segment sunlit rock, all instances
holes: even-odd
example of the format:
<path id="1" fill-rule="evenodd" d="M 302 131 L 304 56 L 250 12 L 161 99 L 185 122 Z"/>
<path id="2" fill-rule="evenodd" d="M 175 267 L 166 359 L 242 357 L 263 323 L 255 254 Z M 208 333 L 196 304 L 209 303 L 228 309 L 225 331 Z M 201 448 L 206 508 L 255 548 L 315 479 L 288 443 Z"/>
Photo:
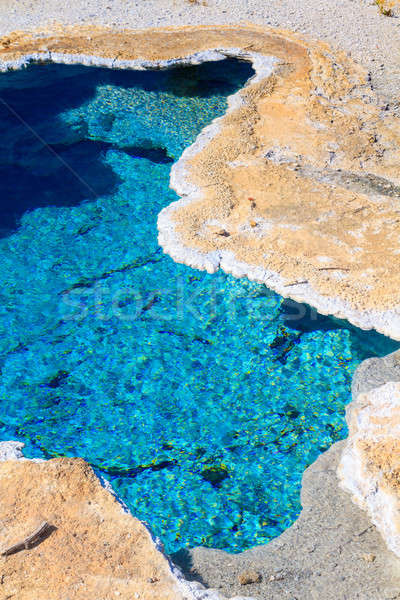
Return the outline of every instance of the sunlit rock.
<path id="1" fill-rule="evenodd" d="M 347 418 L 349 429 L 349 435 L 338 470 L 341 486 L 352 494 L 352 500 L 369 513 L 372 521 L 381 533 L 389 548 L 400 557 L 400 389 L 400 383 L 391 382 L 365 393 L 360 394 L 350 405 L 347 410 Z"/>
<path id="2" fill-rule="evenodd" d="M 21 442 L 2 442 L 0 446 L 0 533 L 1 597 L 18 600 L 94 600 L 115 598 L 130 600 L 137 598 L 143 600 L 222 600 L 216 591 L 204 589 L 202 585 L 185 581 L 180 572 L 165 556 L 158 541 L 153 538 L 145 524 L 133 517 L 115 496 L 108 484 L 102 484 L 88 464 L 80 458 L 61 458 L 48 461 L 31 461 L 23 458 Z M 32 541 L 32 533 L 39 530 L 43 523 L 47 525 L 42 535 Z"/>

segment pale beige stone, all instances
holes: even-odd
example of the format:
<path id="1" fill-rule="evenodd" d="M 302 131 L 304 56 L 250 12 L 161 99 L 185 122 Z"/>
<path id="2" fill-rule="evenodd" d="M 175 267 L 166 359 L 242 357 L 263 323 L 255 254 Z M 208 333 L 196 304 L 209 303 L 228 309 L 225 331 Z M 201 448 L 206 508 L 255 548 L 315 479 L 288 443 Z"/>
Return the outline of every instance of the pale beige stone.
<path id="1" fill-rule="evenodd" d="M 246 585 L 260 582 L 262 578 L 260 572 L 254 569 L 248 569 L 246 570 L 241 572 L 238 576 L 238 581 L 240 585 Z"/>
<path id="2" fill-rule="evenodd" d="M 349 406 L 346 414 L 349 430 L 349 434 L 338 470 L 341 486 L 352 494 L 353 501 L 368 512 L 372 521 L 381 533 L 389 548 L 400 557 L 400 382 L 388 383 L 367 393 L 360 394 Z"/>
<path id="3" fill-rule="evenodd" d="M 373 563 L 376 559 L 376 555 L 375 555 L 371 553 L 364 553 L 362 557 L 365 562 L 369 563 Z"/>

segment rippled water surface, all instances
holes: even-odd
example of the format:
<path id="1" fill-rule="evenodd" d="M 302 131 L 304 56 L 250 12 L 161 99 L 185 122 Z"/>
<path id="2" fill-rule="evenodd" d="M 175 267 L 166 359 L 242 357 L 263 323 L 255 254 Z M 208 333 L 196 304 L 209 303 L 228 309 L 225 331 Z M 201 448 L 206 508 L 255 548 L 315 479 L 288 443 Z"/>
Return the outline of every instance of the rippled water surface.
<path id="1" fill-rule="evenodd" d="M 177 197 L 168 187 L 170 167 L 206 124 L 226 110 L 226 97 L 242 86 L 251 74 L 250 66 L 232 60 L 168 72 L 137 73 L 68 66 L 37 66 L 0 77 L 0 398 L 0 438 L 25 441 L 28 456 L 82 456 L 107 478 L 136 515 L 148 522 L 170 551 L 201 544 L 237 551 L 266 542 L 284 530 L 299 515 L 299 488 L 303 469 L 335 441 L 345 436 L 344 407 L 350 398 L 350 379 L 358 363 L 368 356 L 385 354 L 397 346 L 377 334 L 365 333 L 286 301 L 262 286 L 219 273 L 211 276 L 174 263 L 157 245 L 156 219 L 159 211 Z"/>

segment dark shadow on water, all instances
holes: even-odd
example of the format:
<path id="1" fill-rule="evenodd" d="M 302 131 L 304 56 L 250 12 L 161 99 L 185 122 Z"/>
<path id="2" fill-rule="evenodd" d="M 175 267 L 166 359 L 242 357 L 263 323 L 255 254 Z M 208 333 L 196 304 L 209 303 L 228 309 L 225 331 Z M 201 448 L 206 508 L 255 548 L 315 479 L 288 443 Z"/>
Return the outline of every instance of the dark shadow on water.
<path id="1" fill-rule="evenodd" d="M 121 181 L 104 159 L 108 150 L 114 149 L 136 158 L 144 158 L 156 163 L 167 164 L 174 160 L 167 155 L 165 148 L 153 147 L 150 140 L 145 147 L 128 146 L 120 147 L 107 142 L 90 139 L 85 121 L 73 130 L 57 117 L 65 111 L 82 106 L 93 98 L 99 85 L 108 85 L 127 88 L 138 88 L 149 91 L 165 91 L 175 96 L 206 97 L 222 93 L 229 94 L 242 87 L 253 72 L 251 65 L 235 60 L 226 60 L 197 66 L 159 71 L 122 71 L 92 67 L 64 65 L 34 65 L 24 70 L 0 75 L 0 238 L 9 235 L 17 229 L 22 215 L 39 207 L 54 206 L 76 206 L 86 201 L 93 201 L 98 197 L 113 193 Z M 111 131 L 113 124 L 113 114 L 98 114 L 98 119 L 104 131 Z"/>
<path id="2" fill-rule="evenodd" d="M 46 164 L 47 172 L 39 162 L 27 166 L 16 163 L 15 165 L 0 166 L 0 226 L 5 235 L 11 232 L 17 227 L 20 217 L 26 212 L 40 207 L 51 206 L 75 206 L 86 200 L 94 200 L 99 196 L 109 193 L 114 189 L 120 181 L 111 168 L 101 162 L 102 151 L 97 143 L 85 140 L 64 149 L 58 149 L 56 154 L 45 146 L 35 157 Z"/>
<path id="3" fill-rule="evenodd" d="M 300 304 L 290 299 L 285 299 L 282 303 L 280 309 L 282 319 L 284 326 L 290 331 L 297 333 L 297 338 L 303 334 L 315 331 L 332 331 L 340 329 L 345 329 L 350 331 L 352 345 L 357 347 L 357 352 L 361 354 L 362 361 L 372 355 L 381 357 L 400 349 L 400 342 L 392 340 L 373 330 L 362 330 L 352 325 L 347 321 L 330 316 L 323 315 L 319 313 L 313 308 L 305 304 Z"/>

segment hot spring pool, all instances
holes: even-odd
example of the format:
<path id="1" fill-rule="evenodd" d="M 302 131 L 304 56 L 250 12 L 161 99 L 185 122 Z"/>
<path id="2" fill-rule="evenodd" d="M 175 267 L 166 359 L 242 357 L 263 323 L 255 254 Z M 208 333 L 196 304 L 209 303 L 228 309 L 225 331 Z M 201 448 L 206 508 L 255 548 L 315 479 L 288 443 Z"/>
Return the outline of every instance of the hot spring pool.
<path id="1" fill-rule="evenodd" d="M 350 383 L 355 367 L 368 356 L 383 355 L 400 346 L 375 333 L 366 333 L 287 301 L 260 285 L 219 273 L 212 276 L 174 263 L 157 245 L 156 219 L 160 210 L 178 197 L 168 188 L 171 165 L 209 121 L 225 112 L 227 96 L 243 86 L 252 73 L 249 64 L 230 60 L 163 72 L 127 72 L 71 66 L 38 66 L 0 76 L 0 320 L 1 366 L 0 438 L 25 441 L 27 456 L 82 456 L 107 478 L 136 516 L 147 521 L 169 551 L 201 544 L 235 552 L 269 541 L 290 525 L 300 512 L 299 491 L 303 470 L 334 442 L 345 436 L 344 407 L 350 399 Z"/>

